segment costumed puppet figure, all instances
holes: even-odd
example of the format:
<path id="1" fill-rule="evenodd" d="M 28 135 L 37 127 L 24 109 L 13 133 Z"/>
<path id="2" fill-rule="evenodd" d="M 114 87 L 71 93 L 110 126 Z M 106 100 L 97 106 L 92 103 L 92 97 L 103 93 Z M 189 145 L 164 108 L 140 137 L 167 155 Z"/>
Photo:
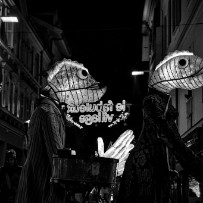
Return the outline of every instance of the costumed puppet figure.
<path id="1" fill-rule="evenodd" d="M 178 88 L 190 90 L 203 86 L 203 61 L 200 57 L 196 56 L 189 52 L 185 51 L 177 51 L 171 54 L 170 54 L 156 67 L 155 71 L 151 73 L 148 84 L 149 90 L 143 101 L 143 124 L 141 133 L 126 163 L 120 187 L 118 203 L 170 203 L 170 170 L 167 151 L 173 154 L 185 170 L 201 181 L 203 177 L 203 163 L 190 149 L 186 147 L 179 134 L 175 121 L 178 116 L 177 110 L 173 107 L 170 97 L 170 93 L 172 89 Z"/>
<path id="2" fill-rule="evenodd" d="M 65 118 L 64 110 L 63 112 L 60 106 L 65 104 L 70 106 L 74 106 L 98 101 L 103 96 L 106 91 L 106 87 L 100 87 L 98 82 L 90 75 L 88 71 L 83 65 L 73 61 L 64 59 L 63 61 L 56 63 L 48 72 L 47 85 L 42 91 L 40 100 L 33 114 L 32 114 L 28 128 L 28 135 L 29 143 L 27 157 L 23 167 L 19 184 L 16 203 L 48 203 L 46 202 L 54 203 L 65 202 L 65 188 L 59 184 L 51 184 L 50 179 L 52 175 L 52 155 L 57 154 L 57 150 L 65 148 L 65 138 L 68 134 L 65 129 L 68 122 Z M 121 141 L 126 140 L 132 140 L 134 136 L 132 131 L 126 131 L 121 137 Z M 128 152 L 134 146 L 128 144 L 129 147 L 123 146 Z"/>

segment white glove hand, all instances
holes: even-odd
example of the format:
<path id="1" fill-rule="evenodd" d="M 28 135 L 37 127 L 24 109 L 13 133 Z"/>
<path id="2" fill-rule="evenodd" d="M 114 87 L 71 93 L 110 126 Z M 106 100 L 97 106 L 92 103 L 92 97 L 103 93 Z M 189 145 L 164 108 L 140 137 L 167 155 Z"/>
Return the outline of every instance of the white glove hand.
<path id="1" fill-rule="evenodd" d="M 123 133 L 122 133 L 112 146 L 104 153 L 104 146 L 103 139 L 100 137 L 99 136 L 97 140 L 98 146 L 98 153 L 100 157 L 111 158 L 118 159 L 119 161 L 118 165 L 117 166 L 117 176 L 118 176 L 122 175 L 125 167 L 125 163 L 129 155 L 129 153 L 134 147 L 133 143 L 132 145 L 131 143 L 134 138 L 133 131 L 131 130 L 127 130 Z"/>

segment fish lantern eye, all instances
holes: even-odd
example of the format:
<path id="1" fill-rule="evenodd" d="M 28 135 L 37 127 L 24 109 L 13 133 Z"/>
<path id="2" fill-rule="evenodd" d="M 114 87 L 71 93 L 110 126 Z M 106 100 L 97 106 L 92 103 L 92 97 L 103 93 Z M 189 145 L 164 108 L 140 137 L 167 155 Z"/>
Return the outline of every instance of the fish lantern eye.
<path id="1" fill-rule="evenodd" d="M 185 68 L 188 64 L 188 60 L 184 58 L 183 58 L 179 60 L 178 63 L 180 67 L 181 68 Z"/>
<path id="2" fill-rule="evenodd" d="M 83 69 L 79 69 L 81 70 L 78 70 L 77 74 L 80 79 L 86 79 L 88 75 L 88 72 L 85 70 Z"/>

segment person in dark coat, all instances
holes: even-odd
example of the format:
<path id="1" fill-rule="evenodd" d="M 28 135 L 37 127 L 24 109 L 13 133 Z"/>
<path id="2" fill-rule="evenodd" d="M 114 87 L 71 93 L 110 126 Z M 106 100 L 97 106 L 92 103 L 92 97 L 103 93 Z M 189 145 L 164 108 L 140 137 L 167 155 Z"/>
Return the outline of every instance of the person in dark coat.
<path id="1" fill-rule="evenodd" d="M 203 161 L 188 148 L 185 145 L 181 138 L 176 125 L 175 120 L 179 115 L 171 103 L 169 96 L 161 92 L 154 89 L 150 89 L 148 94 L 143 101 L 143 128 L 139 138 L 136 142 L 134 148 L 131 152 L 125 166 L 125 170 L 121 182 L 119 194 L 118 203 L 133 203 L 137 202 L 142 203 L 166 203 L 170 202 L 170 178 L 171 170 L 168 157 L 168 151 L 174 155 L 180 163 L 183 168 L 199 180 L 203 180 Z M 167 106 L 168 107 L 165 117 L 164 114 Z"/>
<path id="2" fill-rule="evenodd" d="M 66 148 L 66 139 L 70 134 L 70 130 L 69 126 L 74 124 L 66 117 L 66 113 L 62 107 L 65 105 L 72 107 L 87 103 L 93 103 L 99 100 L 103 96 L 106 91 L 106 87 L 101 87 L 97 81 L 90 75 L 88 71 L 83 65 L 73 61 L 64 59 L 63 61 L 57 63 L 48 71 L 47 84 L 43 89 L 38 103 L 31 117 L 28 127 L 28 151 L 26 160 L 23 166 L 17 194 L 16 203 L 64 203 L 66 200 L 66 191 L 64 185 L 50 182 L 52 175 L 52 156 L 58 153 L 58 150 Z M 128 143 L 133 137 L 133 131 L 128 131 L 121 136 L 122 139 L 118 142 L 116 144 L 117 151 L 114 153 L 113 147 L 104 154 L 102 150 L 102 155 L 110 157 L 115 156 L 120 149 L 123 149 L 123 153 L 118 153 L 122 158 L 126 148 L 123 144 Z M 129 144 L 125 144 L 129 147 L 127 152 L 133 147 Z M 127 157 L 125 153 L 123 157 Z M 122 172 L 122 164 L 120 168 Z"/>
<path id="3" fill-rule="evenodd" d="M 171 184 L 170 180 L 171 174 L 177 173 L 170 167 L 169 152 L 176 158 L 184 169 L 186 171 L 198 180 L 203 180 L 203 160 L 201 159 L 185 145 L 178 131 L 176 120 L 179 114 L 172 104 L 170 93 L 172 89 L 178 88 L 189 89 L 194 89 L 202 86 L 202 77 L 200 77 L 200 73 L 203 69 L 203 60 L 189 52 L 184 51 L 171 53 L 161 62 L 156 67 L 155 71 L 150 74 L 148 86 L 149 87 L 147 95 L 143 98 L 143 123 L 142 130 L 137 140 L 135 141 L 133 150 L 132 150 L 126 163 L 124 173 L 121 181 L 118 200 L 118 203 L 171 203 L 170 188 Z"/>
<path id="4" fill-rule="evenodd" d="M 42 91 L 37 106 L 30 119 L 28 126 L 28 151 L 26 160 L 23 166 L 16 200 L 16 203 L 54 203 L 65 202 L 66 193 L 65 188 L 62 184 L 49 183 L 52 176 L 52 158 L 53 154 L 57 154 L 57 150 L 65 148 L 65 138 L 68 134 L 65 127 L 71 123 L 67 121 L 65 112 L 61 109 L 61 104 L 65 105 L 74 106 L 87 103 L 88 102 L 94 102 L 100 99 L 105 92 L 107 88 L 99 88 L 98 84 L 89 73 L 87 69 L 83 65 L 73 61 L 64 59 L 64 60 L 57 63 L 47 71 L 47 84 Z"/>
<path id="5" fill-rule="evenodd" d="M 0 202 L 3 203 L 14 203 L 18 186 L 22 167 L 17 164 L 16 158 L 16 154 L 15 150 L 11 149 L 6 151 L 5 162 L 4 166 L 0 168 Z"/>

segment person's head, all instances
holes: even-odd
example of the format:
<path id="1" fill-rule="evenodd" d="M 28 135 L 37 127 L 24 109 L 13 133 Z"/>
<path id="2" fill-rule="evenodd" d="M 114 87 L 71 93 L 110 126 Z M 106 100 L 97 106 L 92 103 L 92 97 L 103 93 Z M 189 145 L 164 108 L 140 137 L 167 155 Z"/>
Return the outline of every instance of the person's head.
<path id="1" fill-rule="evenodd" d="M 8 167 L 12 167 L 15 166 L 16 162 L 16 154 L 15 150 L 11 149 L 10 149 L 6 151 L 5 161 L 5 165 Z"/>

